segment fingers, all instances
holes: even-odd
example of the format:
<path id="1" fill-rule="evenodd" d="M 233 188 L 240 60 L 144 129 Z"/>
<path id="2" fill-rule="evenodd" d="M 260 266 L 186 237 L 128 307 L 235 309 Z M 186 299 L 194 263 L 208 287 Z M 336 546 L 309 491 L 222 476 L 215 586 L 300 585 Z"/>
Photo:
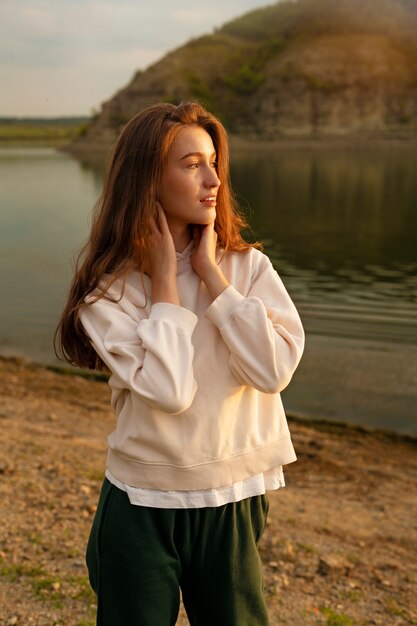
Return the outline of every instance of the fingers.
<path id="1" fill-rule="evenodd" d="M 211 242 L 215 246 L 217 242 L 217 234 L 215 230 L 214 229 L 214 222 L 210 222 L 210 223 L 202 227 L 200 233 L 200 238 L 202 241 L 202 243 L 205 243 L 209 246 Z"/>
<path id="2" fill-rule="evenodd" d="M 161 227 L 163 228 L 168 225 L 167 224 L 166 214 L 161 205 L 157 200 L 156 203 L 157 212 L 160 222 Z"/>
<path id="3" fill-rule="evenodd" d="M 165 213 L 160 203 L 156 200 L 155 212 L 151 219 L 151 230 L 153 235 L 161 235 L 169 233 L 169 229 Z"/>
<path id="4" fill-rule="evenodd" d="M 171 233 L 169 229 L 167 219 L 162 207 L 158 201 L 154 206 L 154 211 L 150 221 L 150 238 L 149 261 L 151 279 L 157 282 L 168 275 L 176 275 L 177 266 L 177 262 L 174 243 Z"/>
<path id="5" fill-rule="evenodd" d="M 201 232 L 200 227 L 199 227 L 196 225 L 194 225 L 192 229 L 192 233 L 195 247 L 197 247 L 199 245 L 201 238 Z"/>
<path id="6" fill-rule="evenodd" d="M 198 265 L 207 263 L 211 264 L 215 263 L 217 243 L 217 234 L 214 230 L 214 222 L 203 226 L 193 226 L 194 252 L 194 259 Z"/>
<path id="7" fill-rule="evenodd" d="M 163 215 L 164 213 L 160 204 L 158 201 L 156 201 L 154 214 L 152 218 L 152 223 L 159 234 L 160 233 L 162 232 L 162 225 Z"/>
<path id="8" fill-rule="evenodd" d="M 159 235 L 161 234 L 155 217 L 153 216 L 151 219 L 150 223 L 151 235 L 154 236 Z"/>

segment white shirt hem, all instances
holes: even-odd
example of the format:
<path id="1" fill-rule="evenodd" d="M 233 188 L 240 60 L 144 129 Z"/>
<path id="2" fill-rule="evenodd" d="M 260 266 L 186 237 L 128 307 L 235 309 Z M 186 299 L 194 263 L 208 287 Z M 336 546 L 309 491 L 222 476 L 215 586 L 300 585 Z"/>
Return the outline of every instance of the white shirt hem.
<path id="1" fill-rule="evenodd" d="M 165 491 L 132 487 L 123 483 L 114 477 L 108 469 L 106 469 L 105 476 L 113 485 L 126 492 L 132 505 L 156 508 L 184 509 L 195 508 L 216 507 L 233 502 L 237 502 L 246 498 L 264 494 L 270 490 L 275 490 L 285 486 L 283 467 L 279 466 L 263 473 L 258 474 L 224 487 L 219 488 L 194 491 Z"/>

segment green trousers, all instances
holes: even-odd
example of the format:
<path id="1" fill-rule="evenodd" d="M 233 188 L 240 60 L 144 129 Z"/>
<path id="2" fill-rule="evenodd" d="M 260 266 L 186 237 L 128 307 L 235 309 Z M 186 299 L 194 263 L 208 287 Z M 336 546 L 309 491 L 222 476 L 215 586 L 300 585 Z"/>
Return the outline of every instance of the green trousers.
<path id="1" fill-rule="evenodd" d="M 266 496 L 258 496 L 218 507 L 194 509 L 161 509 L 131 505 L 126 493 L 105 479 L 103 485 L 87 548 L 87 562 L 91 585 L 98 597 L 97 626 L 174 626 L 178 615 L 181 589 L 184 604 L 191 626 L 267 626 L 268 619 L 262 586 L 262 567 L 257 545 L 266 525 L 268 502 Z"/>

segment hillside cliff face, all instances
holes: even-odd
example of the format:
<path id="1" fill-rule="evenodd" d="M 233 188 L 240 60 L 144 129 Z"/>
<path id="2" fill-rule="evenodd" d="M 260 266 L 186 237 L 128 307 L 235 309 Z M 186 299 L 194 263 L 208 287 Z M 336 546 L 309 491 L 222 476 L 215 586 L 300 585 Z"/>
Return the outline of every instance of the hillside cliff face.
<path id="1" fill-rule="evenodd" d="M 101 111 L 72 147 L 75 152 L 106 150 L 114 141 L 124 124 L 141 109 L 158 101 L 179 102 L 186 99 L 199 100 L 220 117 L 231 133 L 248 138 L 275 139 L 294 137 L 300 138 L 394 136 L 417 134 L 417 0 L 290 0 L 251 12 L 227 24 L 213 34 L 196 39 L 175 50 L 143 72 L 138 72 L 129 84 L 103 105 Z"/>

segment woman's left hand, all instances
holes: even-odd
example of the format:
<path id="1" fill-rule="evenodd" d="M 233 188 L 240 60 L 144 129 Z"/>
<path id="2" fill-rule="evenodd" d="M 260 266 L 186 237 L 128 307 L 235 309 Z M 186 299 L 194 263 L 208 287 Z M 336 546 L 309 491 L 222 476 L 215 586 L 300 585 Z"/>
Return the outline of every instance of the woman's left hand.
<path id="1" fill-rule="evenodd" d="M 194 248 L 191 257 L 192 266 L 194 270 L 200 277 L 203 282 L 205 277 L 216 265 L 216 257 L 217 235 L 214 229 L 214 222 L 211 223 L 204 226 L 193 225 L 193 230 Z"/>
<path id="2" fill-rule="evenodd" d="M 193 226 L 193 230 L 194 248 L 191 257 L 192 266 L 194 270 L 205 284 L 212 298 L 215 299 L 229 284 L 223 273 L 217 263 L 216 257 L 217 241 L 217 234 L 214 229 L 214 221 L 204 226 Z"/>

